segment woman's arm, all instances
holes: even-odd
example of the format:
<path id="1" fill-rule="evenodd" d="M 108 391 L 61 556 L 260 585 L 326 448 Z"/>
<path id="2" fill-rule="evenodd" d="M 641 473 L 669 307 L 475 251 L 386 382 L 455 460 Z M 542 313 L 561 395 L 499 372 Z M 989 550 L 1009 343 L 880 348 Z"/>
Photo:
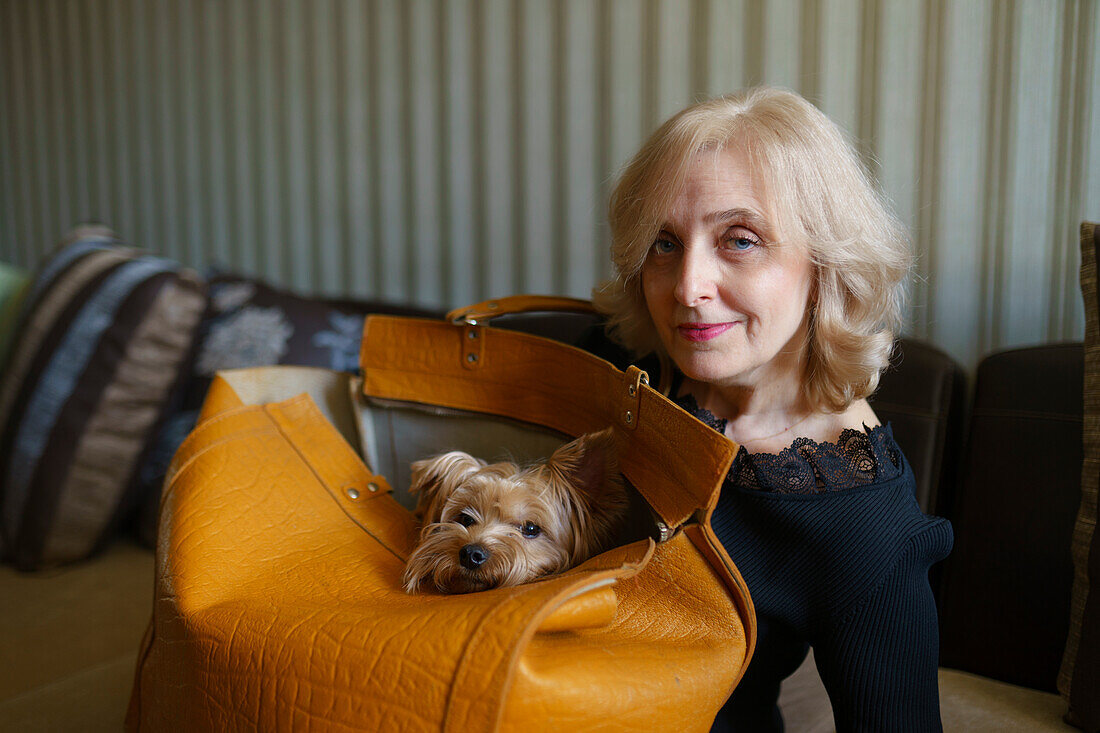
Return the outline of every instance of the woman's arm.
<path id="1" fill-rule="evenodd" d="M 938 675 L 939 634 L 935 603 L 928 580 L 929 565 L 949 552 L 952 540 L 950 523 L 942 521 L 910 539 L 891 572 L 841 623 L 815 643 L 815 660 L 830 698 L 838 731 L 942 731 L 939 708 Z"/>

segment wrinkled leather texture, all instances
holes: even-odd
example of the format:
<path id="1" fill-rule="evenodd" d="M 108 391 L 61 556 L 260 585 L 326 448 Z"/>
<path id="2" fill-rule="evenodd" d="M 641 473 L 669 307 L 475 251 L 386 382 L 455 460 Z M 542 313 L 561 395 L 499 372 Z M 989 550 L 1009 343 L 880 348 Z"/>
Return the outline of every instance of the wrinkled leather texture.
<path id="1" fill-rule="evenodd" d="M 457 731 L 598 729 L 605 730 L 705 730 L 743 672 L 754 642 L 755 618 L 735 567 L 705 525 L 691 525 L 661 545 L 645 540 L 605 552 L 571 571 L 522 586 L 457 596 L 406 595 L 400 578 L 417 530 L 412 515 L 392 498 L 386 478 L 373 475 L 307 394 L 264 405 L 245 405 L 225 375 L 215 380 L 198 426 L 177 453 L 166 482 L 162 506 L 153 615 L 140 655 L 127 723 L 128 730 L 438 730 Z M 253 384 L 263 371 L 249 370 Z"/>

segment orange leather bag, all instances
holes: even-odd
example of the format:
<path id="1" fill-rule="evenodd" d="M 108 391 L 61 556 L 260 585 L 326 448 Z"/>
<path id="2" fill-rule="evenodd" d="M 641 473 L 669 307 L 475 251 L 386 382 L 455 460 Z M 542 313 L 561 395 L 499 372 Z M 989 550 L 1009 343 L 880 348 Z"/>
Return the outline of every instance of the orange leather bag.
<path id="1" fill-rule="evenodd" d="M 210 389 L 199 424 L 176 455 L 166 481 L 161 511 L 153 617 L 140 650 L 126 728 L 145 731 L 308 730 L 706 730 L 748 665 L 755 638 L 755 617 L 743 581 L 710 527 L 710 516 L 736 447 L 647 386 L 645 375 L 633 366 L 625 373 L 583 351 L 543 338 L 486 326 L 485 315 L 579 305 L 518 297 L 457 313 L 454 322 L 376 316 L 367 319 L 361 356 L 362 379 L 311 368 L 273 367 L 222 373 Z M 407 499 L 407 460 L 472 440 L 535 441 L 550 450 L 562 440 L 614 424 L 623 473 L 653 511 L 656 536 L 617 547 L 567 572 L 524 585 L 463 595 L 405 594 L 400 577 L 417 532 Z"/>

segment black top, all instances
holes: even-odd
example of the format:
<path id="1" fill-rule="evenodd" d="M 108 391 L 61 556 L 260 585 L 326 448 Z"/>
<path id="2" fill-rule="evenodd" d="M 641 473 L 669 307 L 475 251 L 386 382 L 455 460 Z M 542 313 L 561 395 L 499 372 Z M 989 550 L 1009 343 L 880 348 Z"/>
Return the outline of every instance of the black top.
<path id="1" fill-rule="evenodd" d="M 743 576 L 756 608 L 758 627 L 756 652 L 743 680 L 715 721 L 714 730 L 781 731 L 784 725 L 776 704 L 781 682 L 801 664 L 812 644 L 818 669 L 829 695 L 838 731 L 941 731 L 937 678 L 939 638 L 935 604 L 928 580 L 929 566 L 947 556 L 953 543 L 948 521 L 923 515 L 916 501 L 914 477 L 887 425 L 862 431 L 846 430 L 836 443 L 818 443 L 801 437 L 778 455 L 750 454 L 742 447 L 725 482 L 711 525 Z M 726 424 L 701 408 L 689 397 L 680 400 L 683 407 L 722 432 Z"/>

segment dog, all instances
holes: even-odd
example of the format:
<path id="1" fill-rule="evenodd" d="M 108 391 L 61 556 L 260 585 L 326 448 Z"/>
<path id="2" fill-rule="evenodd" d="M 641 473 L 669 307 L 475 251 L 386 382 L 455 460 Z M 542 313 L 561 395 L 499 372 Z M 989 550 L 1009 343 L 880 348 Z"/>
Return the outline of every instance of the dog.
<path id="1" fill-rule="evenodd" d="M 489 463 L 457 450 L 413 463 L 410 491 L 417 496 L 416 513 L 424 522 L 419 541 L 408 561 L 403 580 L 405 591 L 414 594 L 428 585 L 443 593 L 467 593 L 524 583 L 545 575 L 561 572 L 606 549 L 626 514 L 628 502 L 623 480 L 619 473 L 613 429 L 587 434 L 558 448 L 546 461 L 524 468 L 512 462 Z"/>

